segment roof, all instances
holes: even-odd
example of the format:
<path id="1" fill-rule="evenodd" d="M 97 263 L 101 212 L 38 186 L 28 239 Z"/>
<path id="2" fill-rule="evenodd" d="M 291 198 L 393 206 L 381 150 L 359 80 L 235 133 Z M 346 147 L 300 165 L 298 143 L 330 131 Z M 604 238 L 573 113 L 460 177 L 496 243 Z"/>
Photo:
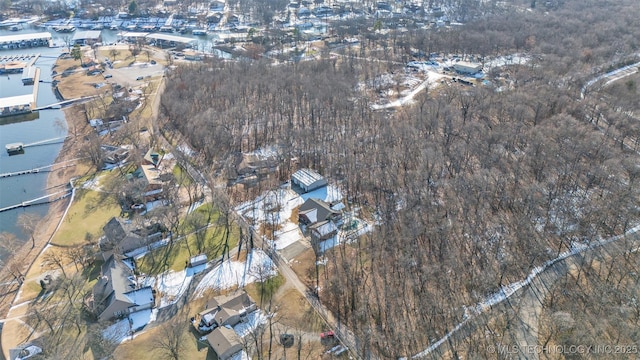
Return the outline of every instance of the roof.
<path id="1" fill-rule="evenodd" d="M 242 346 L 241 340 L 234 330 L 224 327 L 218 327 L 208 335 L 206 338 L 210 345 L 216 353 L 220 356 L 226 353 L 235 349 L 241 350 Z"/>
<path id="2" fill-rule="evenodd" d="M 133 232 L 134 228 L 133 224 L 128 220 L 121 218 L 117 217 L 113 217 L 103 228 L 103 233 L 104 231 L 106 239 L 112 242 L 118 242 L 122 240 L 126 237 L 128 233 Z"/>
<path id="3" fill-rule="evenodd" d="M 198 40 L 197 39 L 167 34 L 157 33 L 148 34 L 146 37 L 152 39 L 160 40 L 177 42 L 189 44 L 188 43 L 196 42 Z"/>
<path id="4" fill-rule="evenodd" d="M 338 229 L 334 223 L 330 221 L 323 221 L 325 222 L 320 222 L 313 225 L 310 228 L 314 230 L 321 236 L 325 236 L 330 234 L 338 230 Z"/>
<path id="5" fill-rule="evenodd" d="M 34 98 L 33 94 L 28 94 L 24 95 L 21 95 L 8 97 L 0 98 L 0 108 L 4 108 L 8 107 L 25 105 L 29 105 L 34 102 Z"/>
<path id="6" fill-rule="evenodd" d="M 310 169 L 300 169 L 293 174 L 292 177 L 297 182 L 307 187 L 310 186 L 316 182 L 324 180 L 324 177 L 318 173 Z"/>
<path id="7" fill-rule="evenodd" d="M 21 41 L 25 40 L 48 39 L 53 38 L 49 32 L 38 32 L 40 33 L 20 34 L 0 36 L 0 43 L 9 42 Z"/>
<path id="8" fill-rule="evenodd" d="M 118 36 L 127 38 L 130 37 L 136 38 L 137 37 L 145 37 L 150 34 L 146 32 L 121 32 L 123 33 L 118 33 Z"/>
<path id="9" fill-rule="evenodd" d="M 23 69 L 22 78 L 22 80 L 30 79 L 34 79 L 36 74 L 36 67 L 34 66 L 28 66 Z"/>
<path id="10" fill-rule="evenodd" d="M 129 302 L 136 305 L 141 305 L 151 303 L 153 303 L 153 295 L 151 286 L 145 287 L 124 293 L 124 296 L 129 299 Z"/>
<path id="11" fill-rule="evenodd" d="M 241 292 L 214 297 L 213 299 L 208 301 L 206 305 L 207 309 L 223 308 L 232 309 L 238 311 L 238 312 L 244 309 L 252 307 L 255 303 L 251 297 L 244 291 Z"/>
<path id="12" fill-rule="evenodd" d="M 454 64 L 454 68 L 457 67 L 463 67 L 468 68 L 479 69 L 482 67 L 481 64 L 474 63 L 462 61 L 461 61 Z"/>
<path id="13" fill-rule="evenodd" d="M 101 267 L 101 276 L 93 289 L 94 298 L 98 304 L 99 299 L 105 300 L 105 304 L 100 304 L 105 307 L 117 300 L 129 303 L 134 304 L 129 297 L 125 294 L 136 289 L 132 279 L 133 273 L 120 259 L 112 254 Z"/>
<path id="14" fill-rule="evenodd" d="M 305 215 L 311 223 L 320 222 L 324 221 L 328 219 L 333 215 L 337 215 L 341 213 L 330 208 L 329 204 L 322 200 L 313 198 L 309 198 L 300 206 L 299 211 L 299 215 Z"/>
<path id="15" fill-rule="evenodd" d="M 97 30 L 90 30 L 88 31 L 79 31 L 75 33 L 72 39 L 74 41 L 78 40 L 91 39 L 98 39 L 101 35 L 101 31 Z"/>

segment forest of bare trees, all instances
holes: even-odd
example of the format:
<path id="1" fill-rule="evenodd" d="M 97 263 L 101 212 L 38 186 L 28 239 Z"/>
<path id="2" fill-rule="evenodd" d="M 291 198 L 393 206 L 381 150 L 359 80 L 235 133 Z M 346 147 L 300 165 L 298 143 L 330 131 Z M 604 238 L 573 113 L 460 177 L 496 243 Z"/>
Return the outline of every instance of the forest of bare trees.
<path id="1" fill-rule="evenodd" d="M 635 1 L 560 1 L 556 10 L 515 13 L 478 21 L 462 28 L 434 32 L 418 31 L 363 40 L 361 49 L 337 58 L 275 66 L 265 61 L 224 62 L 214 61 L 173 70 L 161 103 L 168 127 L 178 129 L 203 156 L 203 171 L 221 172 L 237 154 L 276 144 L 281 153 L 280 180 L 284 182 L 294 169 L 288 159 L 297 158 L 300 166 L 315 168 L 339 184 L 351 208 L 358 207 L 379 221 L 375 231 L 353 246 L 340 248 L 331 254 L 324 276 L 321 298 L 359 337 L 363 353 L 372 352 L 386 359 L 414 354 L 458 324 L 465 316 L 465 306 L 473 306 L 502 286 L 522 279 L 534 268 L 570 249 L 629 230 L 637 221 L 638 158 L 635 147 L 639 127 L 618 108 L 633 104 L 636 88 L 634 83 L 614 90 L 622 94 L 609 103 L 597 87 L 583 100 L 579 91 L 587 79 L 636 56 L 639 31 L 632 26 L 640 12 Z M 434 52 L 487 56 L 525 52 L 533 58 L 527 65 L 507 67 L 496 74 L 513 80 L 513 89 L 499 92 L 490 87 L 442 87 L 427 89 L 412 106 L 385 113 L 371 110 L 375 79 L 384 72 L 403 72 L 402 66 L 385 60 L 405 61 L 408 47 Z M 610 267 L 605 273 L 590 263 L 583 271 L 590 290 L 607 288 L 612 278 L 621 286 L 637 286 L 637 275 L 619 279 L 614 277 L 630 269 Z M 634 315 L 636 290 L 623 289 L 606 298 L 612 301 L 632 304 L 624 309 Z M 608 305 L 592 311 L 596 317 L 616 309 Z M 542 333 L 550 339 L 563 334 L 551 327 Z M 573 301 L 570 296 L 554 306 L 559 309 Z M 568 318 L 563 314 L 551 313 L 544 316 Z M 570 293 L 582 282 L 566 287 Z M 589 305 L 597 299 L 592 297 L 582 302 Z M 372 62 L 361 57 L 380 59 Z"/>

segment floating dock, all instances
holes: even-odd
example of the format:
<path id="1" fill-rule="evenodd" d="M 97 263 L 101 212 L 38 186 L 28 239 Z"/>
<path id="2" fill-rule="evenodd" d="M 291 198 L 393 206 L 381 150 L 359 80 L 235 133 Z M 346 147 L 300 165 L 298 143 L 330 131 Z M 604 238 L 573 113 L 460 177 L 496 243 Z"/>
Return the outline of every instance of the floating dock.
<path id="1" fill-rule="evenodd" d="M 10 143 L 5 146 L 6 150 L 9 155 L 15 155 L 24 153 L 24 144 L 22 143 Z"/>

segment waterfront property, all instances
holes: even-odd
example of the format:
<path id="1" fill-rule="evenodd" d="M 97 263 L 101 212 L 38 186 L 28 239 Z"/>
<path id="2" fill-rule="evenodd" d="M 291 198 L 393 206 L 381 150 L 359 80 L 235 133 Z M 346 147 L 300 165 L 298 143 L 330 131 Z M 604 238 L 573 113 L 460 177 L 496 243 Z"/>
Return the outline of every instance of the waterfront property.
<path id="1" fill-rule="evenodd" d="M 12 35 L 0 36 L 0 49 L 10 49 L 32 47 L 44 47 L 42 46 L 51 47 L 52 45 L 52 35 L 48 32 L 42 32 L 40 33 L 20 34 Z"/>
<path id="2" fill-rule="evenodd" d="M 133 32 L 124 32 L 119 34 L 118 33 L 119 38 L 130 43 L 149 43 L 155 46 L 162 48 L 176 47 L 179 46 L 190 47 L 199 40 L 181 36 L 177 36 L 164 33 Z"/>

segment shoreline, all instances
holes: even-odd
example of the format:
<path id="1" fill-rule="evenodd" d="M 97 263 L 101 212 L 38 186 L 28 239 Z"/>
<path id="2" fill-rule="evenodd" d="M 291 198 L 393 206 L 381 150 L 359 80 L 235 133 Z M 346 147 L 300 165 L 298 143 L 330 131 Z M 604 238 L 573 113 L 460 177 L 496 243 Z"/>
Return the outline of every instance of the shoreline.
<path id="1" fill-rule="evenodd" d="M 36 230 L 33 235 L 35 242 L 35 247 L 30 239 L 26 240 L 11 257 L 14 260 L 8 260 L 0 269 L 0 277 L 2 293 L 0 297 L 0 313 L 5 320 L 9 314 L 12 306 L 18 305 L 22 286 L 35 279 L 26 277 L 31 268 L 48 245 L 56 230 L 73 198 L 67 199 L 49 204 L 47 212 L 38 223 Z M 50 172 L 47 176 L 45 188 L 48 194 L 55 192 L 57 187 L 68 185 L 72 178 L 83 175 L 86 168 L 79 160 L 75 166 L 59 168 Z M 63 109 L 69 134 L 74 127 L 75 132 L 80 139 L 85 135 L 88 126 L 77 105 L 72 105 Z M 52 164 L 56 164 L 77 158 L 82 141 L 77 141 L 76 137 L 71 136 L 65 139 L 63 146 Z M 7 355 L 10 347 L 17 345 L 6 343 L 7 338 L 0 328 L 1 348 L 3 355 Z M 11 267 L 12 263 L 17 265 L 23 277 L 22 285 L 17 283 L 11 273 L 16 271 Z"/>

